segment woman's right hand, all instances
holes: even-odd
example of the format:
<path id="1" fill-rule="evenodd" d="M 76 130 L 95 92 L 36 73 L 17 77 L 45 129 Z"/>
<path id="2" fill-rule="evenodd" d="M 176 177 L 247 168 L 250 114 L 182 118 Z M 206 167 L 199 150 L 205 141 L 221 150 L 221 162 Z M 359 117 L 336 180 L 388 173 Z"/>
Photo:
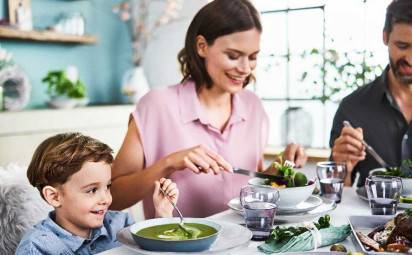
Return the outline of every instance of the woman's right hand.
<path id="1" fill-rule="evenodd" d="M 202 172 L 207 173 L 211 171 L 216 175 L 222 171 L 233 172 L 232 166 L 227 162 L 218 154 L 207 147 L 203 145 L 198 145 L 191 148 L 176 152 L 171 154 L 166 157 L 166 163 L 168 168 L 172 168 L 174 170 L 182 170 L 187 168 L 196 173 L 200 173 Z"/>

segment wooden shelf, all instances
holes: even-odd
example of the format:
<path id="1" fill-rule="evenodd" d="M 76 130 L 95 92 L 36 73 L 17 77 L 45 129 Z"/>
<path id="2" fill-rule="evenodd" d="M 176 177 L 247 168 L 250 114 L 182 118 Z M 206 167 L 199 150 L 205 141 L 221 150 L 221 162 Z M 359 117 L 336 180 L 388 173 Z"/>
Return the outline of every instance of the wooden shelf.
<path id="1" fill-rule="evenodd" d="M 8 27 L 4 26 L 0 26 L 0 38 L 16 39 L 23 40 L 27 40 L 47 42 L 70 43 L 78 43 L 93 44 L 97 42 L 97 37 L 90 35 L 85 35 L 81 36 L 61 33 L 56 32 L 47 30 L 39 31 L 34 30 L 30 31 L 23 31 Z"/>

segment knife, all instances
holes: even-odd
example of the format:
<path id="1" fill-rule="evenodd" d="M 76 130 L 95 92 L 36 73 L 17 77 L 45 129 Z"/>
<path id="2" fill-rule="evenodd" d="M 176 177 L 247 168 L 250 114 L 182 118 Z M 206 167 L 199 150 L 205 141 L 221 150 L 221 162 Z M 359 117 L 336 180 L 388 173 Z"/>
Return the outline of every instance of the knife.
<path id="1" fill-rule="evenodd" d="M 261 178 L 268 179 L 272 180 L 285 181 L 284 177 L 282 176 L 267 174 L 259 172 L 251 171 L 239 168 L 234 167 L 233 170 L 234 173 L 239 174 L 245 175 L 251 177 L 256 177 Z"/>

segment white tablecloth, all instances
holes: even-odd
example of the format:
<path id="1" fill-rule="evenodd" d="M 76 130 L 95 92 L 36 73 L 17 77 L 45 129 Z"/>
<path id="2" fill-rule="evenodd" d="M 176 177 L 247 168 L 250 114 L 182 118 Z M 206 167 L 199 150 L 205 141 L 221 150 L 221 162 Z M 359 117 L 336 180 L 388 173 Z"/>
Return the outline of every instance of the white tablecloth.
<path id="1" fill-rule="evenodd" d="M 370 215 L 370 209 L 368 203 L 360 199 L 356 194 L 354 188 L 346 188 L 345 186 L 343 193 L 342 202 L 338 205 L 336 209 L 328 213 L 331 217 L 331 224 L 336 225 L 347 224 L 348 222 L 347 216 L 352 215 Z M 208 218 L 219 220 L 236 223 L 243 223 L 244 221 L 243 217 L 237 214 L 231 210 L 227 210 L 217 214 Z M 101 255 L 136 255 L 137 253 L 123 246 L 101 253 Z M 242 249 L 232 253 L 233 254 L 258 254 L 263 255 L 255 248 L 262 242 L 257 242 L 251 241 L 248 247 Z M 349 238 L 342 243 L 346 246 L 348 250 L 355 251 L 356 249 L 354 245 L 352 237 L 347 237 Z M 329 247 L 324 247 L 317 250 L 321 251 L 329 251 Z M 224 254 L 230 254 L 229 252 Z"/>

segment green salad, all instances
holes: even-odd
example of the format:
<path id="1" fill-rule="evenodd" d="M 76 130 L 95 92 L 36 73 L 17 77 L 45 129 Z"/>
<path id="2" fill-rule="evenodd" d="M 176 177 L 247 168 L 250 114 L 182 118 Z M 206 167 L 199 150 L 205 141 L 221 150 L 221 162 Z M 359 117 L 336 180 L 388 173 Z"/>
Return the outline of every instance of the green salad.
<path id="1" fill-rule="evenodd" d="M 267 179 L 265 182 L 266 185 L 269 185 L 275 188 L 297 187 L 305 186 L 308 184 L 308 180 L 305 174 L 295 171 L 293 167 L 288 164 L 286 164 L 283 160 L 281 156 L 280 158 L 280 162 L 273 162 L 271 166 L 277 170 L 279 175 L 283 177 L 282 181 L 277 179 L 273 180 Z"/>
<path id="2" fill-rule="evenodd" d="M 404 178 L 412 178 L 412 174 L 410 173 L 404 173 L 401 168 L 402 167 L 387 167 L 385 171 L 377 171 L 372 174 L 374 175 L 393 176 Z M 402 166 L 409 168 L 412 168 L 412 160 L 409 159 L 407 160 L 402 161 Z"/>

